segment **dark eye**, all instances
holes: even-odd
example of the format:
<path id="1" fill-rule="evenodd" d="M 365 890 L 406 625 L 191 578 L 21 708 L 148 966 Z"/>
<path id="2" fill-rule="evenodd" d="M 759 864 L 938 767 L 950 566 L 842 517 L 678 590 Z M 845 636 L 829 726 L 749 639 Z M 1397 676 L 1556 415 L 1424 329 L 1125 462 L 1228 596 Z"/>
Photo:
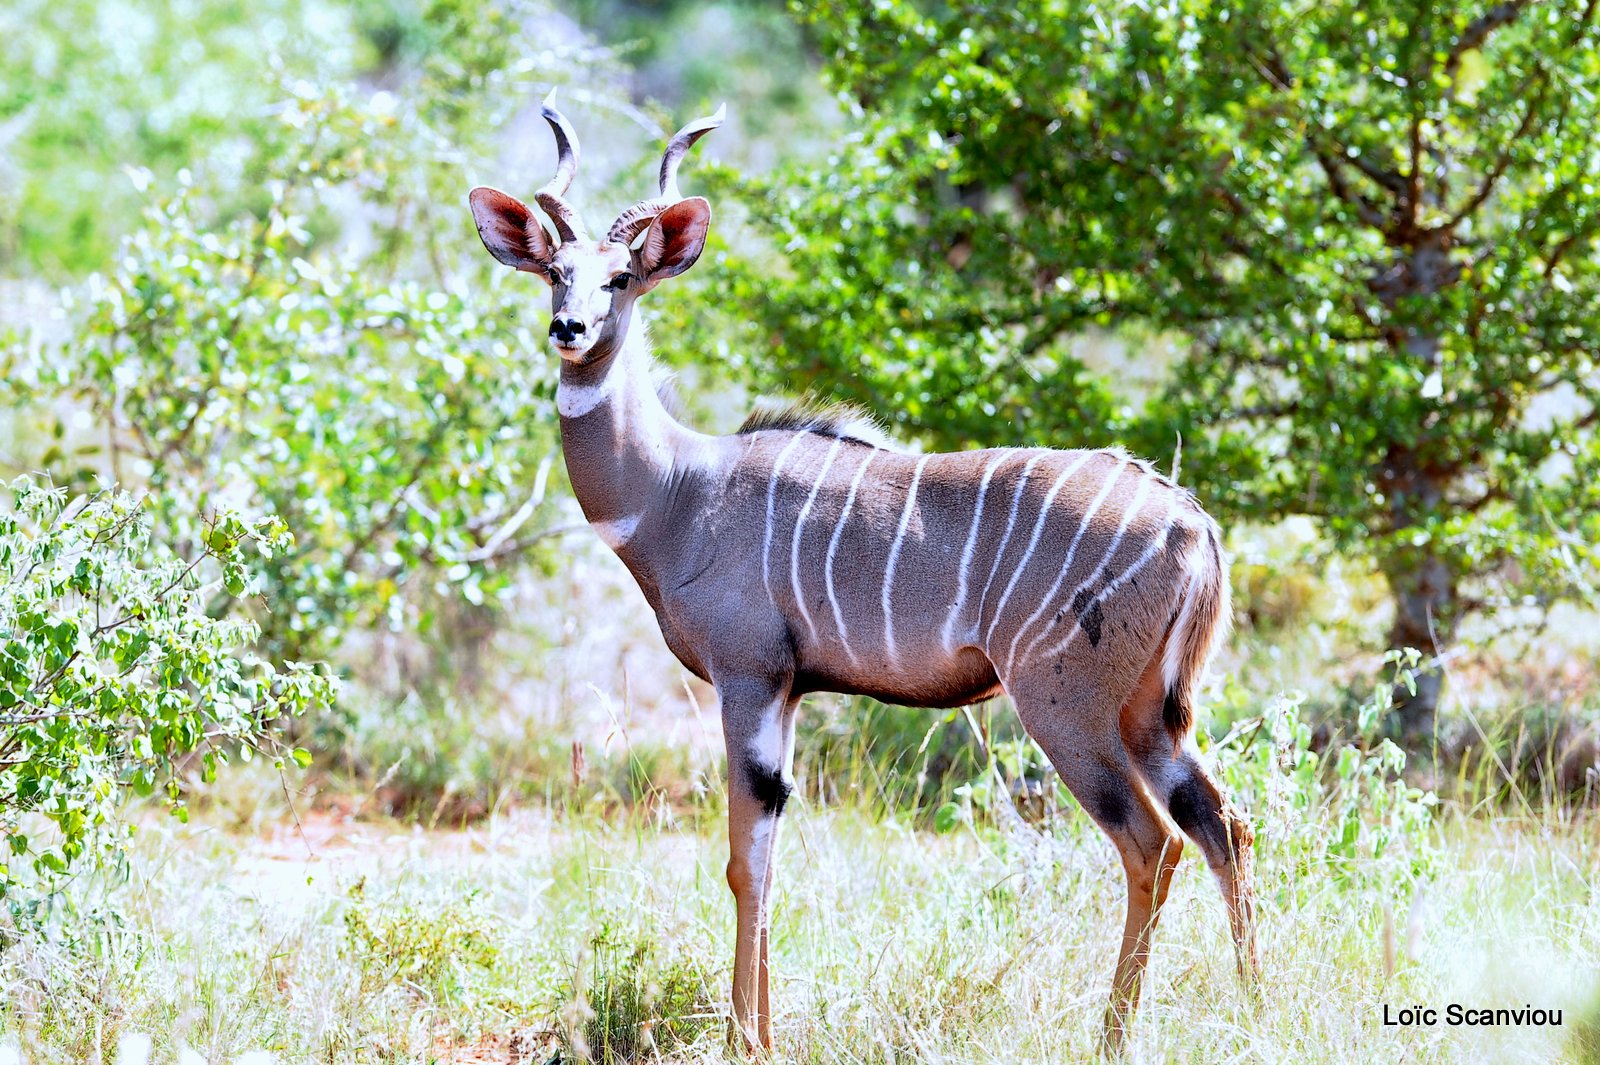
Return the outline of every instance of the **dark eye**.
<path id="1" fill-rule="evenodd" d="M 564 276 L 560 271 L 554 270 L 550 270 L 547 274 L 550 283 L 554 286 L 565 285 L 565 280 Z"/>
<path id="2" fill-rule="evenodd" d="M 616 291 L 620 291 L 624 290 L 632 283 L 633 279 L 631 274 L 625 272 L 617 275 L 609 281 L 605 287 L 609 290 Z"/>

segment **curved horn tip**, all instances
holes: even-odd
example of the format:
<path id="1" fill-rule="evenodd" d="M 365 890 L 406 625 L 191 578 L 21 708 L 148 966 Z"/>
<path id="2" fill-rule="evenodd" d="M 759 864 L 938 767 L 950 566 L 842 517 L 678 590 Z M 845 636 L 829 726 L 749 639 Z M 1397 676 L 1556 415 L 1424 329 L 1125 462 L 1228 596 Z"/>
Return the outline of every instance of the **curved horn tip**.
<path id="1" fill-rule="evenodd" d="M 685 125 L 675 136 L 681 137 L 688 135 L 701 136 L 721 126 L 725 122 L 727 108 L 725 102 L 720 104 L 715 112 L 711 115 L 696 119 Z"/>
<path id="2" fill-rule="evenodd" d="M 564 114 L 554 106 L 557 92 L 557 88 L 553 87 L 541 103 L 541 117 L 553 126 L 567 124 L 568 120 Z"/>

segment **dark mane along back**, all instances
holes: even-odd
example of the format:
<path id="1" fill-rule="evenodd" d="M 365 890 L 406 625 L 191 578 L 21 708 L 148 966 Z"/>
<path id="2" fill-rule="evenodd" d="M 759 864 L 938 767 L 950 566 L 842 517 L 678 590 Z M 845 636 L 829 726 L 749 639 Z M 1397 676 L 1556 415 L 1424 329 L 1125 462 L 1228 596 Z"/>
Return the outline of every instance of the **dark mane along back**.
<path id="1" fill-rule="evenodd" d="M 880 448 L 890 448 L 894 446 L 872 415 L 856 405 L 809 399 L 796 401 L 778 402 L 767 401 L 759 403 L 736 431 L 740 435 L 772 430 L 809 432 L 853 441 Z"/>

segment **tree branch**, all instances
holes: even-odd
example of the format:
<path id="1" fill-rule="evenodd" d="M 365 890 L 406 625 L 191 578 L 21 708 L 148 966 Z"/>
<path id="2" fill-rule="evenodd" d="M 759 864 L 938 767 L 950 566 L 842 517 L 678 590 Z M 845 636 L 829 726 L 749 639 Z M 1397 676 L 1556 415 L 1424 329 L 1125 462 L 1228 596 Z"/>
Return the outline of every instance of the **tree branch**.
<path id="1" fill-rule="evenodd" d="M 1315 141 L 1314 137 L 1308 133 L 1305 141 L 1325 174 L 1330 190 L 1336 198 L 1354 208 L 1362 221 L 1371 227 L 1380 231 L 1386 231 L 1387 221 L 1385 216 L 1372 201 L 1350 188 L 1343 178 L 1338 160 L 1329 156 Z"/>
<path id="2" fill-rule="evenodd" d="M 1524 8 L 1528 6 L 1529 0 L 1511 0 L 1494 6 L 1468 24 L 1452 46 L 1446 58 L 1444 72 L 1453 83 L 1465 53 L 1481 47 L 1490 35 L 1499 28 L 1517 19 Z"/>
<path id="3" fill-rule="evenodd" d="M 1459 209 L 1454 213 L 1444 227 L 1448 230 L 1453 229 L 1461 222 L 1474 214 L 1489 198 L 1510 165 L 1515 147 L 1529 132 L 1541 107 L 1548 88 L 1548 81 L 1542 67 L 1523 86 L 1524 92 L 1534 79 L 1540 83 L 1538 90 L 1529 101 L 1526 111 L 1516 130 L 1506 142 L 1495 163 L 1486 174 L 1473 196 Z"/>

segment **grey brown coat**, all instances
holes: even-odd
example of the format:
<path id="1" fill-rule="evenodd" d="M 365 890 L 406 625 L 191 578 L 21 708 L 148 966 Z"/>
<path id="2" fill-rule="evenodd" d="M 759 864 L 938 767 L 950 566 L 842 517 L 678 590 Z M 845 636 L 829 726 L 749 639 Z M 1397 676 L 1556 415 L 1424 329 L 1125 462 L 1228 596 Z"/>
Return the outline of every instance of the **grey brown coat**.
<path id="1" fill-rule="evenodd" d="M 1119 848 L 1128 882 L 1128 911 L 1106 1019 L 1107 1046 L 1120 1046 L 1137 999 L 1149 942 L 1183 843 L 1175 827 L 1195 841 L 1222 884 L 1242 973 L 1256 973 L 1248 822 L 1224 800 L 1192 747 L 1195 690 L 1229 616 L 1228 587 L 1218 528 L 1187 491 L 1119 450 L 1004 449 L 921 455 L 898 452 L 844 413 L 814 409 L 762 416 L 732 436 L 707 436 L 682 425 L 665 410 L 651 381 L 648 342 L 630 320 L 637 296 L 693 265 L 705 241 L 710 205 L 677 194 L 677 163 L 720 116 L 692 124 L 672 140 L 662 164 L 661 196 L 626 211 L 602 241 L 590 241 L 561 197 L 577 166 L 577 140 L 563 116 L 546 106 L 563 155 L 556 179 L 538 195 L 561 235 L 557 244 L 521 202 L 492 189 L 473 190 L 472 205 L 484 243 L 500 261 L 543 277 L 553 288 L 552 338 L 563 359 L 558 397 L 564 451 L 574 491 L 587 518 L 638 580 L 676 657 L 719 691 L 729 765 L 730 882 L 739 912 L 733 998 L 735 1026 L 751 1044 L 771 1046 L 767 936 L 775 828 L 790 793 L 795 715 L 801 696 L 814 691 L 860 693 L 910 705 L 954 707 L 1005 693 L 1068 787 Z"/>

